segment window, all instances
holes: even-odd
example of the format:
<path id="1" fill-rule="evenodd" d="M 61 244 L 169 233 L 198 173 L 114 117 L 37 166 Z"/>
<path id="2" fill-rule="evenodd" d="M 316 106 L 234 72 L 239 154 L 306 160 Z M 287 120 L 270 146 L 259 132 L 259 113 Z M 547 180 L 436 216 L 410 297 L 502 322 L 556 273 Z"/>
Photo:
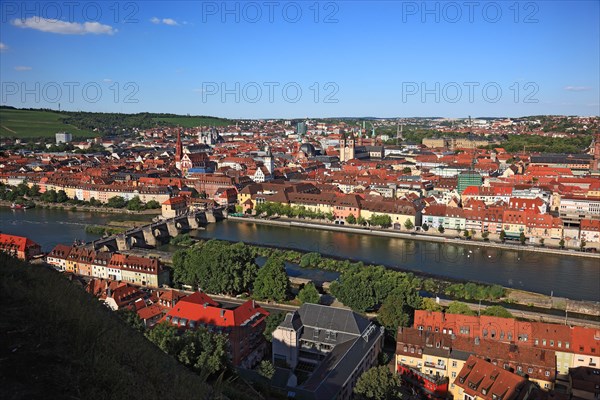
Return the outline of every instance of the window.
<path id="1" fill-rule="evenodd" d="M 557 345 L 560 349 L 562 346 L 562 342 L 560 341 L 558 341 Z"/>
<path id="2" fill-rule="evenodd" d="M 456 372 L 452 372 L 452 378 L 455 378 L 456 376 Z"/>
<path id="3" fill-rule="evenodd" d="M 565 342 L 565 348 L 568 349 L 570 348 L 570 346 L 569 342 Z"/>
<path id="4" fill-rule="evenodd" d="M 533 368 L 529 367 L 528 369 L 528 373 L 531 373 L 529 374 L 533 373 Z"/>
<path id="5" fill-rule="evenodd" d="M 545 346 L 546 346 L 546 339 L 543 339 L 542 341 L 542 345 Z"/>
<path id="6" fill-rule="evenodd" d="M 452 361 L 452 367 L 457 367 L 457 361 Z"/>
<path id="7" fill-rule="evenodd" d="M 539 339 L 535 338 L 537 339 L 534 339 L 534 343 L 536 346 L 539 345 Z"/>
<path id="8" fill-rule="evenodd" d="M 554 344 L 554 340 L 550 340 L 550 346 L 552 346 L 553 348 Z"/>
<path id="9" fill-rule="evenodd" d="M 550 372 L 549 371 L 545 371 L 545 376 L 548 377 L 550 376 Z"/>

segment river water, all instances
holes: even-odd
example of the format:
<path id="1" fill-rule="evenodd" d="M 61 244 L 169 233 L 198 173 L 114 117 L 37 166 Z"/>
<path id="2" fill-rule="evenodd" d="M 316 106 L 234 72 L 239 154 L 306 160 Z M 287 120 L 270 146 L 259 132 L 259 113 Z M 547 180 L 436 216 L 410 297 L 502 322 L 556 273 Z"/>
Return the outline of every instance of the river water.
<path id="1" fill-rule="evenodd" d="M 417 271 L 440 276 L 498 284 L 509 287 L 569 298 L 575 300 L 585 300 L 600 301 L 600 260 L 596 259 L 522 251 L 509 250 L 374 236 L 303 228 L 291 228 L 242 222 L 222 221 L 216 224 L 209 224 L 205 230 L 196 232 L 192 235 L 201 238 L 215 238 L 311 251 L 343 258 L 357 259 L 368 263 L 385 265 L 394 268 Z"/>
<path id="2" fill-rule="evenodd" d="M 449 244 L 308 229 L 273 226 L 244 222 L 222 221 L 215 224 L 209 224 L 205 230 L 192 232 L 192 236 L 206 239 L 213 238 L 312 251 L 343 258 L 348 258 L 391 267 L 460 279 L 500 284 L 504 286 L 570 298 L 576 300 L 600 301 L 600 259 L 589 258 Z M 85 232 L 85 225 L 105 224 L 112 219 L 132 219 L 128 216 L 44 209 L 14 210 L 0 207 L 0 232 L 27 236 L 41 245 L 44 251 L 49 251 L 58 243 L 71 244 L 75 240 L 90 241 L 100 237 Z"/>

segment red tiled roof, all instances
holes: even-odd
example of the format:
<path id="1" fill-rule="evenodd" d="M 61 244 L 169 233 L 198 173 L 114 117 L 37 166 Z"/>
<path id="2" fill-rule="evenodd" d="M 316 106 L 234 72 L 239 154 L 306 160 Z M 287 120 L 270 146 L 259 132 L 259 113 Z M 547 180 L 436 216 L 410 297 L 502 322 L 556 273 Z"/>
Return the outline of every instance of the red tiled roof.
<path id="1" fill-rule="evenodd" d="M 35 242 L 26 237 L 19 236 L 0 233 L 0 249 L 15 249 L 20 252 L 24 252 L 27 248 L 32 247 L 39 247 L 39 245 Z"/>

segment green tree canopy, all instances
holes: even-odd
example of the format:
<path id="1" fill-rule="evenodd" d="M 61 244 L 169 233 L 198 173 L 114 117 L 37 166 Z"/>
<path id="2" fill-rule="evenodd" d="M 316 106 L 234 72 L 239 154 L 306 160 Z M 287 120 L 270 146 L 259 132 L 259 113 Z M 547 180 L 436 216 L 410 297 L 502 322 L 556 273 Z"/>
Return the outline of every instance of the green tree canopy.
<path id="1" fill-rule="evenodd" d="M 422 302 L 420 309 L 424 310 L 433 311 L 442 311 L 442 309 L 441 305 L 437 303 L 434 299 L 430 298 L 424 298 L 423 297 Z"/>
<path id="2" fill-rule="evenodd" d="M 113 196 L 108 200 L 107 205 L 108 207 L 115 208 L 121 208 L 125 207 L 126 203 L 125 199 L 121 196 Z"/>
<path id="3" fill-rule="evenodd" d="M 514 318 L 514 316 L 505 308 L 501 306 L 495 305 L 493 306 L 489 306 L 485 308 L 485 309 L 481 311 L 481 315 L 492 316 L 507 318 Z"/>
<path id="4" fill-rule="evenodd" d="M 136 196 L 127 202 L 127 209 L 133 211 L 140 211 L 146 208 L 140 199 L 139 196 Z"/>
<path id="5" fill-rule="evenodd" d="M 187 330 L 181 337 L 181 348 L 176 356 L 179 361 L 193 370 L 206 376 L 212 375 L 227 368 L 229 363 L 228 360 L 228 350 L 229 342 L 226 335 L 210 333 L 206 328 L 201 328 L 196 330 Z"/>
<path id="6" fill-rule="evenodd" d="M 283 321 L 285 317 L 285 313 L 281 312 L 277 313 L 278 312 L 274 312 L 269 314 L 266 319 L 266 325 L 263 334 L 266 340 L 270 342 L 272 341 L 272 334 L 279 324 Z"/>
<path id="7" fill-rule="evenodd" d="M 468 305 L 464 303 L 455 301 L 451 303 L 450 303 L 447 309 L 446 308 L 446 312 L 450 314 L 454 314 L 471 315 L 471 316 L 476 315 L 476 312 L 470 309 Z"/>
<path id="8" fill-rule="evenodd" d="M 61 203 L 67 202 L 68 198 L 65 191 L 63 190 L 59 190 L 57 194 L 56 201 L 56 202 Z"/>
<path id="9" fill-rule="evenodd" d="M 285 300 L 289 291 L 289 279 L 287 275 L 283 261 L 280 258 L 271 256 L 259 270 L 253 285 L 253 297 L 260 299 L 265 299 L 279 301 Z"/>
<path id="10" fill-rule="evenodd" d="M 395 289 L 399 287 L 403 290 L 418 290 L 421 285 L 421 280 L 408 273 L 403 273 L 395 271 L 389 270 L 382 266 L 368 267 L 364 267 L 361 262 L 351 266 L 345 270 L 338 280 L 333 282 L 330 288 L 331 293 L 342 303 L 356 311 L 363 312 L 378 305 Z"/>
<path id="11" fill-rule="evenodd" d="M 302 303 L 308 303 L 319 304 L 320 296 L 318 291 L 313 283 L 309 282 L 299 291 L 298 296 L 298 300 Z"/>
<path id="12" fill-rule="evenodd" d="M 356 222 L 356 217 L 352 214 L 351 214 L 346 217 L 346 222 L 349 224 L 355 224 Z"/>
<path id="13" fill-rule="evenodd" d="M 127 308 L 119 308 L 117 313 L 125 322 L 136 330 L 143 333 L 145 331 L 145 327 L 144 323 L 136 312 Z"/>
<path id="14" fill-rule="evenodd" d="M 176 252 L 173 257 L 174 280 L 180 283 L 202 288 L 206 292 L 216 294 L 220 293 L 237 294 L 248 291 L 257 274 L 258 268 L 255 262 L 253 254 L 249 247 L 242 243 L 230 244 L 226 242 L 215 240 L 211 240 L 200 246 L 196 246 Z"/>
<path id="15" fill-rule="evenodd" d="M 402 398 L 400 390 L 401 383 L 401 379 L 399 375 L 391 371 L 389 367 L 384 365 L 384 366 L 373 367 L 365 372 L 360 376 L 354 389 L 355 395 L 360 399 L 386 400 L 387 399 L 398 399 Z"/>
<path id="16" fill-rule="evenodd" d="M 414 225 L 411 219 L 407 218 L 404 224 L 404 227 L 408 230 L 412 230 L 414 227 Z"/>
<path id="17" fill-rule="evenodd" d="M 417 291 L 409 286 L 401 285 L 391 292 L 384 301 L 379 311 L 378 318 L 381 324 L 385 326 L 388 330 L 394 334 L 397 330 L 399 326 L 405 327 L 410 325 L 414 316 L 414 310 L 422 307 L 422 298 L 418 295 Z"/>

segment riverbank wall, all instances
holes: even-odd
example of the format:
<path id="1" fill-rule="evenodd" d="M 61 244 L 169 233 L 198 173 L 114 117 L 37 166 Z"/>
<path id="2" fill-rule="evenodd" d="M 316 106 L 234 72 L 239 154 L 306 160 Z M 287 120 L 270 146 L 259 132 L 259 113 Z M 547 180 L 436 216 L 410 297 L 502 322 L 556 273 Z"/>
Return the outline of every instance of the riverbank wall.
<path id="1" fill-rule="evenodd" d="M 250 222 L 260 224 L 287 227 L 298 227 L 302 228 L 335 231 L 376 236 L 433 242 L 442 243 L 456 244 L 475 247 L 484 247 L 518 251 L 522 251 L 564 255 L 600 259 L 600 254 L 569 250 L 554 249 L 543 247 L 536 247 L 525 245 L 510 244 L 459 239 L 440 236 L 420 234 L 418 233 L 408 233 L 368 228 L 361 228 L 309 222 L 303 222 L 291 220 L 271 220 L 249 217 L 242 217 L 228 216 L 229 220 L 240 222 Z"/>

